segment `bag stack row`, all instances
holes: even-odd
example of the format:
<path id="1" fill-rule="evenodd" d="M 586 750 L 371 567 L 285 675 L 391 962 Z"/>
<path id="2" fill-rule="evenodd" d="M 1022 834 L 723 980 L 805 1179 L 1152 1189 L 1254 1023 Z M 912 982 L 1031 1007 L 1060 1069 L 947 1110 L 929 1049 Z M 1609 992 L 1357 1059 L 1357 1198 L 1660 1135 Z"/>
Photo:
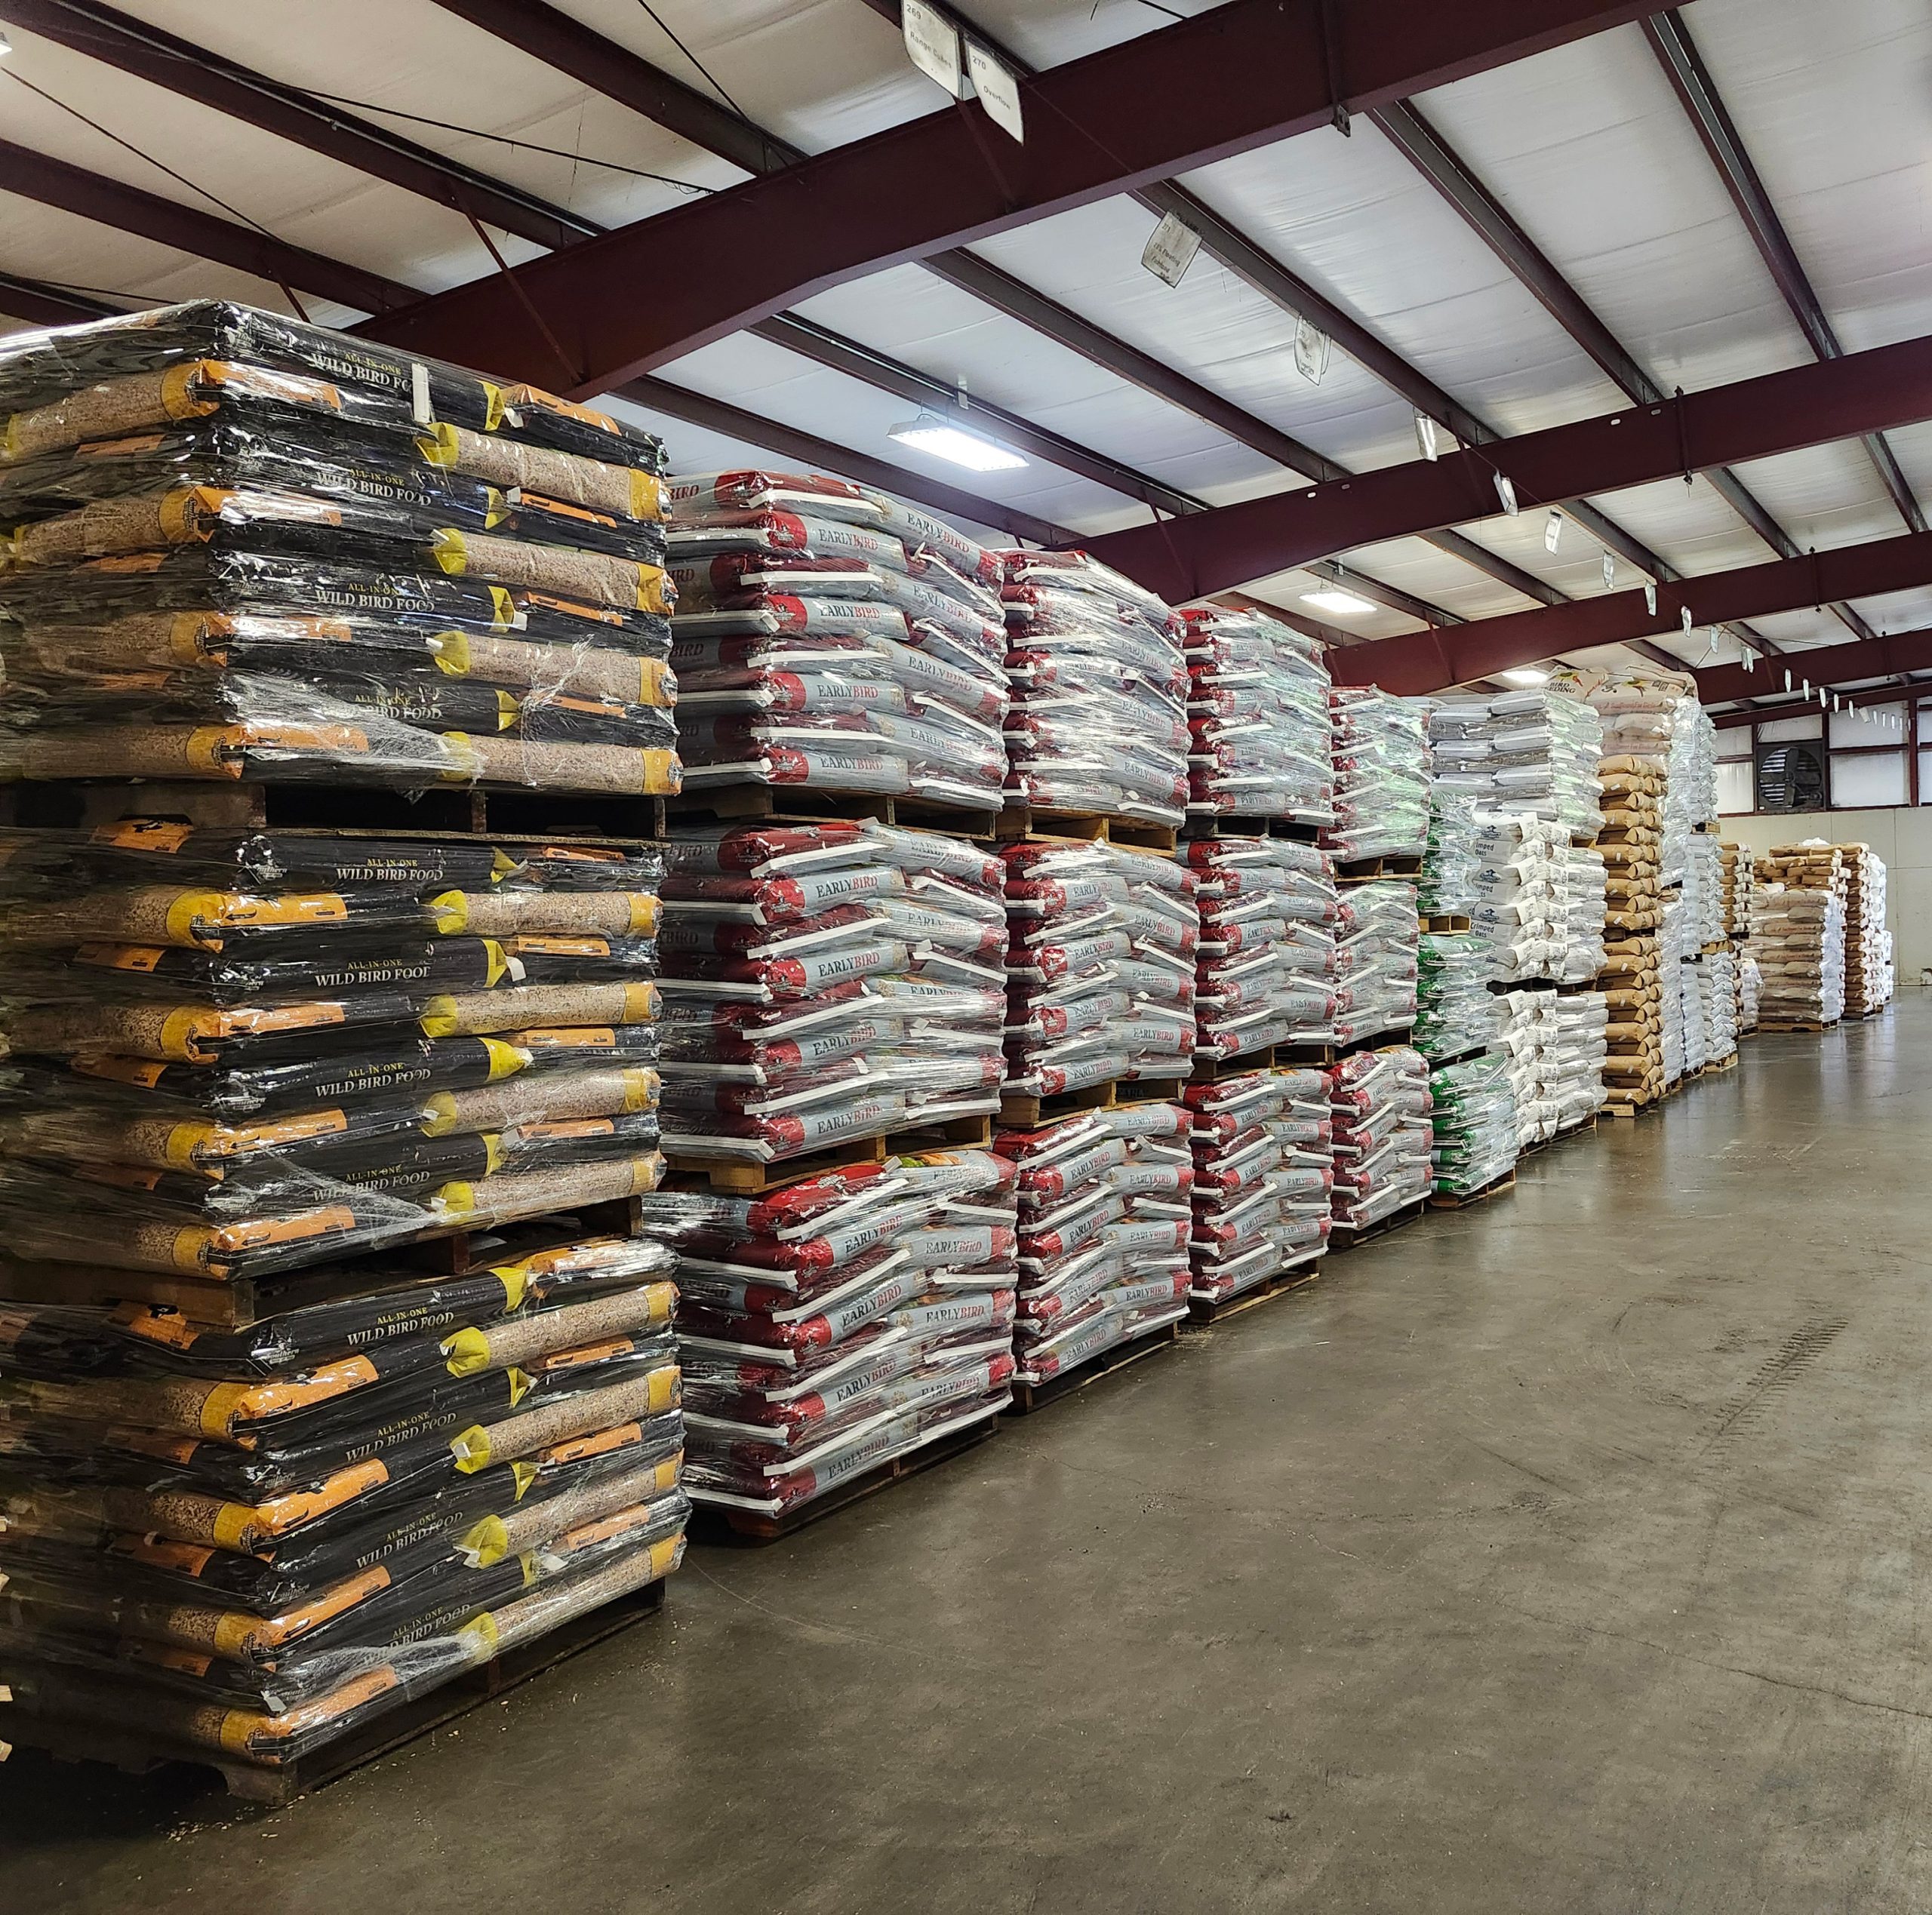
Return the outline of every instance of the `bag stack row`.
<path id="1" fill-rule="evenodd" d="M 49 1732 L 88 1730 L 243 1769 L 287 1769 L 436 1686 L 670 1573 L 686 1526 L 672 1255 L 631 1234 L 635 1205 L 660 1179 L 658 955 L 663 864 L 648 805 L 629 836 L 605 839 L 289 828 L 275 814 L 303 784 L 352 817 L 438 785 L 636 801 L 678 788 L 663 450 L 653 435 L 584 407 L 248 309 L 202 303 L 0 345 L 0 653 L 7 675 L 0 764 L 13 781 L 133 780 L 18 793 L 17 814 L 75 822 L 5 831 L 0 931 L 10 959 L 0 1017 L 10 1053 L 0 1096 L 0 1680 Z"/>
<path id="2" fill-rule="evenodd" d="M 1608 1004 L 1605 1075 L 1607 1102 L 1636 1109 L 1655 1101 L 1663 1092 L 1662 982 L 1658 959 L 1663 903 L 1660 884 L 1663 773 L 1655 761 L 1632 755 L 1603 760 L 1601 773 L 1605 824 L 1597 843 L 1606 862 L 1605 966 L 1597 982 Z"/>
<path id="3" fill-rule="evenodd" d="M 1856 1018 L 1872 1015 L 1890 1001 L 1895 988 L 1892 935 L 1887 928 L 1887 871 L 1883 862 L 1863 843 L 1841 846 L 1846 859 L 1846 1016 Z"/>
<path id="4" fill-rule="evenodd" d="M 1847 883 L 1844 855 L 1838 847 L 1820 844 L 1777 847 L 1757 862 L 1749 949 L 1761 978 L 1760 1028 L 1768 1030 L 1823 1028 L 1839 1022 L 1844 1013 L 1845 996 L 1845 898 Z"/>

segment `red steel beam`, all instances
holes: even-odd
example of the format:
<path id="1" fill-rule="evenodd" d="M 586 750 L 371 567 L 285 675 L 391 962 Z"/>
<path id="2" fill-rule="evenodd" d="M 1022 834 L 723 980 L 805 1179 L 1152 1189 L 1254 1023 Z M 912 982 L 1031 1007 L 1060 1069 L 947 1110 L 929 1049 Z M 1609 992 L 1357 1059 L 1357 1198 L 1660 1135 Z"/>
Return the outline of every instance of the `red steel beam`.
<path id="1" fill-rule="evenodd" d="M 0 189 L 247 272 L 283 287 L 296 287 L 364 312 L 375 312 L 414 303 L 423 296 L 414 287 L 0 139 Z"/>
<path id="2" fill-rule="evenodd" d="M 1644 20 L 1642 29 L 1789 309 L 1819 359 L 1837 358 L 1843 349 L 1715 85 L 1680 14 L 1674 10 Z M 1879 435 L 1866 440 L 1866 450 L 1909 530 L 1927 530 L 1926 519 L 1889 444 Z"/>
<path id="3" fill-rule="evenodd" d="M 1642 17 L 1642 0 L 1471 0 L 1452 8 L 1416 0 L 1228 0 L 1226 5 L 1018 82 L 1029 134 L 1023 146 L 1004 140 L 976 110 L 949 107 L 518 268 L 515 287 L 493 276 L 380 321 L 369 330 L 391 343 L 589 395 L 729 334 L 795 301 L 890 266 L 957 247 L 1328 124 L 1334 106 L 1327 74 L 1341 72 L 1350 108 L 1360 112 Z"/>
<path id="4" fill-rule="evenodd" d="M 542 0 L 437 0 L 446 10 L 620 103 L 658 125 L 755 175 L 776 170 L 802 158 L 802 151 L 765 132 L 727 106 L 681 82 Z"/>
<path id="5" fill-rule="evenodd" d="M 94 0 L 0 0 L 0 21 L 33 32 L 404 189 L 547 247 L 565 246 L 593 229 L 589 223 L 506 183 L 490 178 L 359 116 Z"/>
<path id="6" fill-rule="evenodd" d="M 1932 585 L 1932 532 L 1908 535 L 1699 577 L 1657 588 L 1657 611 L 1651 614 L 1641 590 L 1606 594 L 1556 608 L 1507 615 L 1444 629 L 1376 641 L 1331 653 L 1329 665 L 1337 683 L 1377 685 L 1389 692 L 1416 696 L 1576 651 L 1653 636 L 1677 629 L 1687 607 L 1694 625 L 1713 625 Z M 1178 532 L 1192 521 L 1181 521 L 1168 529 Z"/>
<path id="7" fill-rule="evenodd" d="M 1456 453 L 1433 463 L 1417 460 L 1364 475 L 1247 500 L 1154 529 L 1134 528 L 1092 540 L 1091 551 L 1173 604 L 1356 547 L 1494 516 L 1500 511 L 1495 476 L 1509 478 L 1521 509 L 1531 509 L 1838 440 L 1932 417 L 1932 337 L 1792 369 Z"/>
<path id="8" fill-rule="evenodd" d="M 1795 684 L 1804 679 L 1827 687 L 1857 681 L 1932 669 L 1932 630 L 1912 630 L 1854 642 L 1786 653 L 1774 665 L 1764 665 L 1748 675 L 1734 663 L 1698 669 L 1693 672 L 1700 700 L 1706 704 L 1783 693 L 1783 675 L 1788 671 Z"/>

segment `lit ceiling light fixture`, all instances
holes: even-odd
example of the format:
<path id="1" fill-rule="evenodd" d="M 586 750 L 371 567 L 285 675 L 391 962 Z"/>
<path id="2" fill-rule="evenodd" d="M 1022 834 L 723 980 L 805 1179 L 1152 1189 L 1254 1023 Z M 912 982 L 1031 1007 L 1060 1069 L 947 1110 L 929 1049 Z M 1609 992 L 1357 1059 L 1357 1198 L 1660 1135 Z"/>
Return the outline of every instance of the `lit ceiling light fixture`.
<path id="1" fill-rule="evenodd" d="M 1531 687 L 1547 683 L 1551 675 L 1547 671 L 1536 667 L 1512 668 L 1497 675 L 1507 682 L 1522 687 Z"/>
<path id="2" fill-rule="evenodd" d="M 1330 588 L 1300 594 L 1300 601 L 1335 614 L 1358 614 L 1373 612 L 1376 608 L 1373 602 L 1344 589 Z"/>
<path id="3" fill-rule="evenodd" d="M 977 472 L 1024 469 L 1029 462 L 1014 451 L 931 410 L 922 410 L 915 419 L 890 428 L 888 435 L 891 439 Z"/>

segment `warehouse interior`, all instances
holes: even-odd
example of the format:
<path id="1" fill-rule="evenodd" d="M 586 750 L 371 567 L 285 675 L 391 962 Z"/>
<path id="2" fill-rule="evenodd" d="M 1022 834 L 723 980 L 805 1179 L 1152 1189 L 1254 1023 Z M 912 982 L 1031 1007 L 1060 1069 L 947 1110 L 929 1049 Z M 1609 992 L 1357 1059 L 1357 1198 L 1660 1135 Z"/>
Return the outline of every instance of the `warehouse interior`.
<path id="1" fill-rule="evenodd" d="M 0 938 L 18 964 L 0 1013 L 0 1880 L 30 1915 L 558 1897 L 588 1908 L 1911 1910 L 1932 1896 L 1912 1818 L 1927 1709 L 1912 1567 L 1924 1391 L 1916 1181 L 1932 1109 L 1932 20 L 1908 0 L 0 0 Z"/>

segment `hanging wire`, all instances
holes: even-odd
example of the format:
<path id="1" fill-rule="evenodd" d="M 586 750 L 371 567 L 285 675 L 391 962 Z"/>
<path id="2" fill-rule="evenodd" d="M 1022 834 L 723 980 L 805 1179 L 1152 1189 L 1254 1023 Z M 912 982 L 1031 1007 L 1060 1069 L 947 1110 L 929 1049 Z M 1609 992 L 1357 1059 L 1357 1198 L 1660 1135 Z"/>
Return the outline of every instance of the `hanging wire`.
<path id="1" fill-rule="evenodd" d="M 669 38 L 684 57 L 736 115 L 748 127 L 762 134 L 763 131 L 658 13 L 651 0 L 638 0 L 638 4 L 660 31 Z"/>
<path id="2" fill-rule="evenodd" d="M 715 188 L 623 163 L 576 152 L 535 142 L 337 94 L 309 89 L 309 97 L 368 113 L 383 115 L 442 131 L 654 181 L 695 195 L 706 195 L 716 191 Z"/>
<path id="3" fill-rule="evenodd" d="M 0 73 L 78 120 L 135 158 L 159 170 L 182 185 L 269 239 L 278 237 L 262 223 L 159 159 L 144 152 L 73 106 L 25 78 L 11 66 L 0 66 Z"/>

